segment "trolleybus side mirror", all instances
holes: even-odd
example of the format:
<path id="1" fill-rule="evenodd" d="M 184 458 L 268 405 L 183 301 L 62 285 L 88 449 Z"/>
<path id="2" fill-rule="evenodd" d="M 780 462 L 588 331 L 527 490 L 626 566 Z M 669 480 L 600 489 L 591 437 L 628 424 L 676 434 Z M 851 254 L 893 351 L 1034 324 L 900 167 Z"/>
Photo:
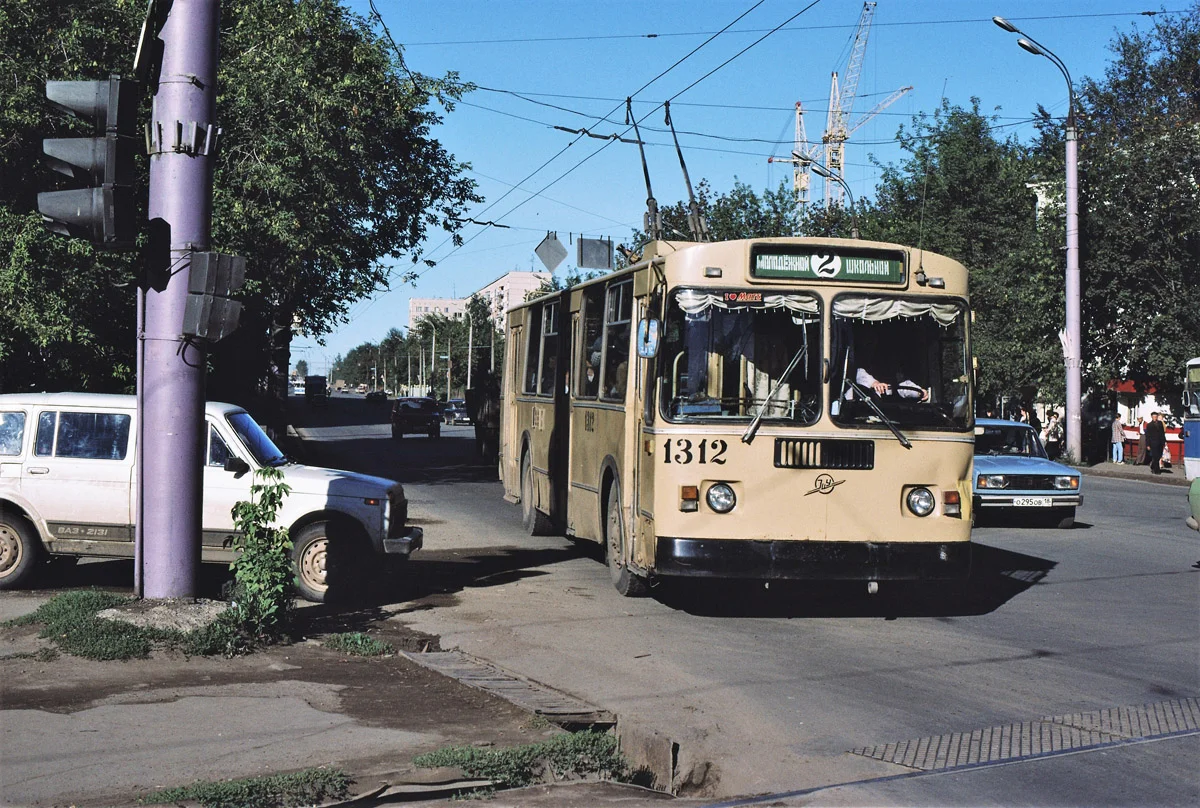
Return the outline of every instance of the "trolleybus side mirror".
<path id="1" fill-rule="evenodd" d="M 637 337 L 637 351 L 640 358 L 653 358 L 658 354 L 660 339 L 660 325 L 658 319 L 646 318 L 639 322 Z"/>

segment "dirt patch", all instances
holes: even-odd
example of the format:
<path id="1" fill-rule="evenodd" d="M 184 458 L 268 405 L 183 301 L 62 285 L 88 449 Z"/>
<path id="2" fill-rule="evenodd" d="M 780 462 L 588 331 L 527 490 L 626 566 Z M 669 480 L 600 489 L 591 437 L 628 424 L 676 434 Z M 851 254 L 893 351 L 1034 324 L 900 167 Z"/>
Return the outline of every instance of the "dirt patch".
<path id="1" fill-rule="evenodd" d="M 106 705 L 174 702 L 190 696 L 248 693 L 298 697 L 315 709 L 348 717 L 362 726 L 428 734 L 438 740 L 420 754 L 448 744 L 512 746 L 534 742 L 558 730 L 508 702 L 421 667 L 398 655 L 359 657 L 324 648 L 320 641 L 330 634 L 356 630 L 398 649 L 415 652 L 440 650 L 439 638 L 413 631 L 380 609 L 342 613 L 319 606 L 299 609 L 292 642 L 238 658 L 189 657 L 174 651 L 155 651 L 149 659 L 120 662 L 95 661 L 64 655 L 51 658 L 28 650 L 51 645 L 38 637 L 39 625 L 0 628 L 0 670 L 0 706 L 4 710 L 34 710 L 66 714 Z M 385 756 L 339 762 L 362 786 L 383 781 L 400 782 L 421 778 L 411 767 L 411 749 L 401 759 Z"/>

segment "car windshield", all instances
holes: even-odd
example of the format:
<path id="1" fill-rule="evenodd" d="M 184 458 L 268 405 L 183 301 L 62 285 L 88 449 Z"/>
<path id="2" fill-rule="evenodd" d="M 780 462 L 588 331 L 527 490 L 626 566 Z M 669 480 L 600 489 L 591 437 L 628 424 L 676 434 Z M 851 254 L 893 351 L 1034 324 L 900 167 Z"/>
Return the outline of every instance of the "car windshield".
<path id="1" fill-rule="evenodd" d="M 397 406 L 412 413 L 423 412 L 432 412 L 436 410 L 436 402 L 430 399 L 404 399 L 397 402 Z"/>
<path id="2" fill-rule="evenodd" d="M 228 421 L 242 442 L 260 466 L 280 466 L 289 462 L 257 422 L 247 412 L 236 412 L 228 416 Z"/>
<path id="3" fill-rule="evenodd" d="M 830 413 L 835 422 L 844 425 L 933 428 L 964 430 L 969 426 L 971 409 L 965 323 L 967 319 L 965 302 L 940 298 L 936 300 L 882 295 L 843 294 L 833 300 L 831 316 L 832 360 Z"/>
<path id="4" fill-rule="evenodd" d="M 809 293 L 703 289 L 680 289 L 671 297 L 666 314 L 660 374 L 662 408 L 667 419 L 685 421 L 716 419 L 749 422 L 761 414 L 763 420 L 807 424 L 815 422 L 820 413 L 821 308 L 819 299 Z"/>
<path id="5" fill-rule="evenodd" d="M 975 455 L 1005 455 L 1046 458 L 1046 453 L 1034 431 L 1027 426 L 1015 423 L 1011 426 L 1003 425 L 986 425 L 978 427 L 975 439 Z"/>

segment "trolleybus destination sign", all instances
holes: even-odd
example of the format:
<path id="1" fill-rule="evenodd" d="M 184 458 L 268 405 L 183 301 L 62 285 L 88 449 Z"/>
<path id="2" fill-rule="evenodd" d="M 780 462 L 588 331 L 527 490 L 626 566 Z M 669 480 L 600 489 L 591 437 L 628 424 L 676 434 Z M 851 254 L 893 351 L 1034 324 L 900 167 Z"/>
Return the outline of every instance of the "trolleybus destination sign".
<path id="1" fill-rule="evenodd" d="M 751 258 L 751 272 L 754 277 L 786 279 L 821 280 L 835 282 L 902 283 L 905 279 L 905 264 L 902 253 L 882 252 L 875 254 L 844 255 L 835 253 L 813 253 L 793 251 L 772 251 L 768 249 L 754 252 Z"/>

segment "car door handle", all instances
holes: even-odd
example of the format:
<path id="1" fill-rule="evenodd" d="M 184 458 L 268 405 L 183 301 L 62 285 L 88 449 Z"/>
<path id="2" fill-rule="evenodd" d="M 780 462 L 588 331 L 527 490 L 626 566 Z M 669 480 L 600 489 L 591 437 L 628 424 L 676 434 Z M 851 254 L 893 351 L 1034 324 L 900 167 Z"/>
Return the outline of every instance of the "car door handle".
<path id="1" fill-rule="evenodd" d="M 31 474 L 49 474 L 49 468 L 45 467 L 30 467 L 27 471 Z"/>

